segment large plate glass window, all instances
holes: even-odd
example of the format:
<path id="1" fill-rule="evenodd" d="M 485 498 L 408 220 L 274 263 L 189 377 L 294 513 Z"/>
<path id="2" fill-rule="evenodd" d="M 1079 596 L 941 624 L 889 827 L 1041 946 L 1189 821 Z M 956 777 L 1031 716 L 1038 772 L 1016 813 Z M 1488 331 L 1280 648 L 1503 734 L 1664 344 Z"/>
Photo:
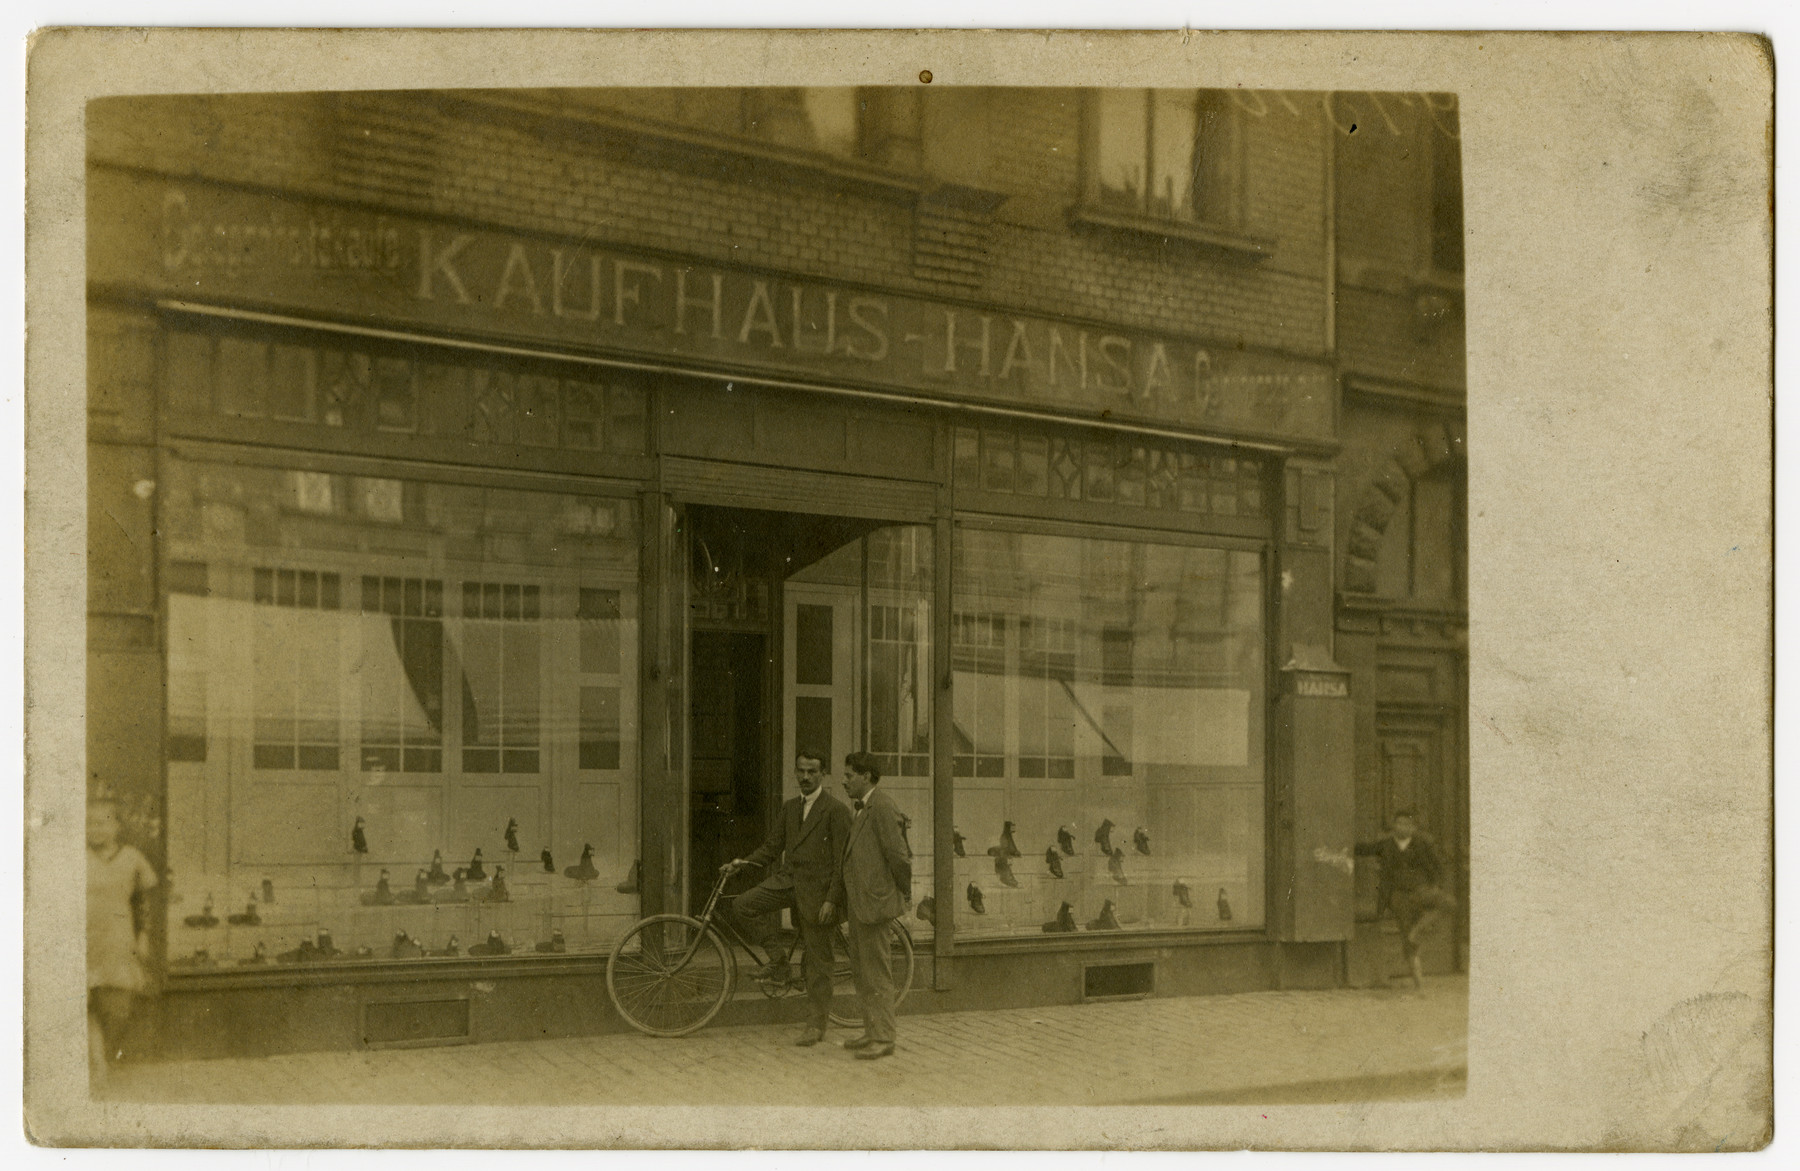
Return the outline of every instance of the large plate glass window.
<path id="1" fill-rule="evenodd" d="M 1239 929 L 1263 923 L 1264 671 L 1263 566 L 1258 552 L 1200 545 L 1079 537 L 960 525 L 956 531 L 952 641 L 957 898 L 953 899 L 959 938 L 1120 930 Z"/>
<path id="2" fill-rule="evenodd" d="M 604 951 L 637 913 L 637 513 L 634 501 L 297 469 L 171 461 L 162 501 L 167 554 L 169 946 L 172 967 L 201 968 Z"/>

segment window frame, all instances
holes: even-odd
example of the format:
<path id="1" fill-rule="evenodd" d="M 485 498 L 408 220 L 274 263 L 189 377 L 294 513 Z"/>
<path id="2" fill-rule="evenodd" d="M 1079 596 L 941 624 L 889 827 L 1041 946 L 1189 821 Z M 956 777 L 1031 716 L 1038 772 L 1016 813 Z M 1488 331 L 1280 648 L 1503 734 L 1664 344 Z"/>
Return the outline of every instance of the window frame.
<path id="1" fill-rule="evenodd" d="M 1260 574 L 1262 726 L 1259 740 L 1262 753 L 1260 867 L 1262 922 L 1249 925 L 1128 926 L 1120 932 L 1034 935 L 1029 932 L 972 936 L 952 930 L 950 955 L 1025 954 L 1115 947 L 1121 938 L 1140 946 L 1159 946 L 1176 943 L 1223 943 L 1272 938 L 1278 929 L 1274 895 L 1277 885 L 1275 840 L 1278 787 L 1278 724 L 1273 712 L 1280 685 L 1279 607 L 1274 596 L 1277 560 L 1275 534 L 1249 536 L 1055 519 L 1015 512 L 1004 514 L 965 511 L 959 507 L 950 512 L 951 533 L 964 529 L 1092 540 L 1148 543 L 1256 555 Z M 1009 620 L 1009 666 L 1022 666 L 1025 653 L 1017 615 Z M 963 815 L 958 800 L 960 784 L 979 778 L 952 770 L 947 794 L 953 820 Z M 1007 736 L 1002 755 L 1012 769 L 1023 756 L 1023 737 Z M 1103 776 L 1103 781 L 1127 782 L 1131 772 Z M 956 584 L 954 564 L 949 569 L 949 590 L 954 595 Z M 1002 677 L 1017 679 L 1032 677 L 1023 672 L 1005 672 Z M 970 856 L 980 853 L 971 837 Z"/>
<path id="2" fill-rule="evenodd" d="M 1117 207 L 1103 195 L 1099 163 L 1101 143 L 1100 106 L 1102 90 L 1086 90 L 1082 104 L 1080 197 L 1069 215 L 1071 225 L 1152 236 L 1202 246 L 1248 259 L 1261 259 L 1274 252 L 1274 239 L 1248 231 L 1247 166 L 1247 124 L 1242 110 L 1225 90 L 1193 89 L 1196 122 L 1195 143 L 1200 144 L 1202 112 L 1199 108 L 1203 94 L 1217 93 L 1229 128 L 1229 175 L 1224 184 L 1231 190 L 1228 215 L 1161 216 L 1148 209 L 1150 177 L 1154 174 L 1154 88 L 1118 87 L 1141 95 L 1145 107 L 1142 121 L 1144 133 L 1143 154 L 1146 187 L 1135 210 Z"/>

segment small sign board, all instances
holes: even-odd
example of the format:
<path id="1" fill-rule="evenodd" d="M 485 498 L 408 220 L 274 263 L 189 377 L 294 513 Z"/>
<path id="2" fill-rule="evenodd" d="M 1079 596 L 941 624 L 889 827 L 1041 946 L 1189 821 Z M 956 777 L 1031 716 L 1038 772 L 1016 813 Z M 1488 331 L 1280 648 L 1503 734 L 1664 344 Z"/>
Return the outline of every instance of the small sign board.
<path id="1" fill-rule="evenodd" d="M 1293 694 L 1299 697 L 1318 698 L 1349 698 L 1348 675 L 1301 671 L 1292 673 Z"/>

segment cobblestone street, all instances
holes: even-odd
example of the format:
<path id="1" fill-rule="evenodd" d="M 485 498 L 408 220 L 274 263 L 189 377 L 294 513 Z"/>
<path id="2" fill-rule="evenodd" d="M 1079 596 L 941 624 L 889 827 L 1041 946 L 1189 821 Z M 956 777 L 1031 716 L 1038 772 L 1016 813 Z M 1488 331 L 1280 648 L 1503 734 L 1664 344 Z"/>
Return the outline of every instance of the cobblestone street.
<path id="1" fill-rule="evenodd" d="M 821 1047 L 791 1046 L 797 1025 L 713 1028 L 673 1041 L 629 1034 L 464 1046 L 128 1065 L 114 1071 L 103 1096 L 139 1102 L 548 1105 L 797 1104 L 815 1100 L 826 1085 L 837 1103 L 885 1105 L 1279 1103 L 1457 1095 L 1466 1079 L 1466 978 L 1433 980 L 1421 995 L 1396 989 L 1255 993 L 901 1017 L 896 1057 L 874 1062 L 856 1061 L 836 1043 L 851 1034 L 836 1030 Z"/>

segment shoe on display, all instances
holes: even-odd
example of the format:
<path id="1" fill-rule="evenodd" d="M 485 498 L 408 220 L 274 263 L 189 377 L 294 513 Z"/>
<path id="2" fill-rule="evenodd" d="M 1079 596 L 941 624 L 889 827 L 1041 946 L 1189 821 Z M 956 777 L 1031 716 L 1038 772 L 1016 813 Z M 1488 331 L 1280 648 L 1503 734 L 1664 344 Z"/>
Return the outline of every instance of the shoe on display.
<path id="1" fill-rule="evenodd" d="M 540 854 L 540 860 L 544 873 L 554 874 L 556 870 L 552 854 L 549 848 L 545 847 Z"/>
<path id="2" fill-rule="evenodd" d="M 472 946 L 468 950 L 469 956 L 504 956 L 510 954 L 510 947 L 504 940 L 498 931 L 494 929 L 489 935 L 484 943 Z"/>
<path id="3" fill-rule="evenodd" d="M 466 870 L 468 880 L 475 882 L 483 881 L 487 877 L 481 848 L 477 847 Z"/>
<path id="4" fill-rule="evenodd" d="M 982 892 L 974 883 L 969 883 L 966 892 L 968 903 L 976 914 L 986 914 L 984 900 Z"/>
<path id="5" fill-rule="evenodd" d="M 396 901 L 414 904 L 424 903 L 430 901 L 431 893 L 424 868 L 416 871 L 414 887 L 411 891 L 397 897 Z"/>
<path id="6" fill-rule="evenodd" d="M 999 845 L 992 847 L 988 850 L 989 855 L 1003 858 L 1020 857 L 1021 855 L 1014 841 L 1013 834 L 1016 827 L 1012 821 L 1005 821 Z"/>
<path id="7" fill-rule="evenodd" d="M 966 839 L 960 832 L 953 829 L 953 852 L 956 857 L 966 857 Z"/>
<path id="8" fill-rule="evenodd" d="M 1193 904 L 1190 890 L 1187 884 L 1181 879 L 1176 879 L 1173 885 L 1172 892 L 1178 904 L 1184 908 L 1192 908 Z"/>
<path id="9" fill-rule="evenodd" d="M 261 884 L 261 900 L 266 906 L 276 903 L 275 889 L 271 878 L 264 877 Z"/>
<path id="10" fill-rule="evenodd" d="M 441 851 L 435 851 L 429 868 L 426 873 L 426 879 L 427 883 L 434 886 L 447 884 L 451 881 L 449 876 L 443 868 Z"/>
<path id="11" fill-rule="evenodd" d="M 919 901 L 915 913 L 915 917 L 935 927 L 935 900 L 933 896 L 926 896 Z"/>
<path id="12" fill-rule="evenodd" d="M 510 901 L 510 893 L 504 877 L 505 867 L 496 865 L 492 882 L 485 900 L 492 903 L 504 903 Z"/>
<path id="13" fill-rule="evenodd" d="M 1076 846 L 1071 826 L 1064 826 L 1059 828 L 1057 836 L 1058 840 L 1058 847 L 1065 856 L 1074 856 L 1076 852 Z"/>
<path id="14" fill-rule="evenodd" d="M 1147 856 L 1151 854 L 1150 839 L 1146 829 L 1139 827 L 1134 833 L 1133 838 L 1134 846 L 1138 853 Z"/>
<path id="15" fill-rule="evenodd" d="M 449 958 L 458 957 L 462 954 L 459 939 L 454 933 L 449 938 L 444 948 L 435 954 L 440 957 Z"/>
<path id="16" fill-rule="evenodd" d="M 262 921 L 258 912 L 253 891 L 243 913 L 230 915 L 227 921 L 233 925 L 244 926 L 252 926 L 261 925 Z"/>
<path id="17" fill-rule="evenodd" d="M 1104 901 L 1100 914 L 1094 919 L 1088 922 L 1087 927 L 1091 930 L 1118 930 L 1122 929 L 1116 915 L 1113 901 L 1109 899 Z"/>
<path id="18" fill-rule="evenodd" d="M 389 871 L 385 868 L 380 871 L 379 879 L 375 888 L 372 892 L 364 892 L 361 896 L 362 905 L 392 905 L 395 901 L 395 897 L 391 889 Z"/>
<path id="19" fill-rule="evenodd" d="M 396 959 L 411 958 L 417 958 L 423 954 L 422 946 L 412 939 L 406 931 L 402 930 L 396 933 L 393 940 L 391 951 L 391 956 Z"/>
<path id="20" fill-rule="evenodd" d="M 1111 851 L 1108 868 L 1116 883 L 1123 885 L 1127 883 L 1124 867 L 1124 852 L 1122 847 Z"/>
<path id="21" fill-rule="evenodd" d="M 199 914 L 185 917 L 183 921 L 186 926 L 198 928 L 208 928 L 215 927 L 220 923 L 214 912 L 214 902 L 210 891 L 204 902 L 202 910 Z"/>
<path id="22" fill-rule="evenodd" d="M 504 833 L 504 841 L 509 852 L 516 854 L 520 852 L 517 834 L 518 826 L 516 819 L 510 818 Z"/>
<path id="23" fill-rule="evenodd" d="M 642 869 L 641 860 L 635 860 L 627 877 L 616 886 L 616 891 L 623 894 L 636 894 L 640 892 Z"/>
<path id="24" fill-rule="evenodd" d="M 319 958 L 334 958 L 341 954 L 334 946 L 332 934 L 329 929 L 321 928 L 317 933 L 315 944 L 315 950 Z"/>
<path id="25" fill-rule="evenodd" d="M 1218 918 L 1222 921 L 1231 921 L 1233 917 L 1231 908 L 1225 888 L 1220 888 L 1217 900 Z"/>
<path id="26" fill-rule="evenodd" d="M 359 816 L 355 820 L 352 833 L 352 850 L 358 854 L 367 854 L 369 850 L 365 830 L 365 819 Z"/>
<path id="27" fill-rule="evenodd" d="M 576 865 L 564 868 L 564 876 L 583 882 L 592 881 L 600 876 L 593 864 L 593 857 L 594 851 L 591 844 L 584 844 L 580 860 Z"/>
<path id="28" fill-rule="evenodd" d="M 1005 886 L 1015 888 L 1020 885 L 1014 875 L 1007 857 L 1003 856 L 995 856 L 994 861 L 995 872 Z"/>
<path id="29" fill-rule="evenodd" d="M 1064 878 L 1064 872 L 1061 866 L 1060 858 L 1056 846 L 1050 846 L 1045 853 L 1045 862 L 1052 876 L 1058 879 Z"/>
<path id="30" fill-rule="evenodd" d="M 1043 933 L 1069 933 L 1077 930 L 1076 922 L 1074 918 L 1072 905 L 1065 900 L 1060 906 L 1056 917 L 1042 925 Z"/>
<path id="31" fill-rule="evenodd" d="M 553 929 L 549 940 L 538 942 L 535 946 L 535 950 L 540 953 L 551 954 L 561 954 L 566 952 L 566 942 L 561 929 Z"/>
<path id="32" fill-rule="evenodd" d="M 1109 819 L 1105 819 L 1096 830 L 1093 839 L 1099 846 L 1102 853 L 1110 856 L 1114 852 L 1110 836 L 1114 823 Z"/>
<path id="33" fill-rule="evenodd" d="M 265 943 L 258 940 L 251 957 L 240 961 L 240 966 L 246 966 L 265 965 L 269 962 Z"/>

